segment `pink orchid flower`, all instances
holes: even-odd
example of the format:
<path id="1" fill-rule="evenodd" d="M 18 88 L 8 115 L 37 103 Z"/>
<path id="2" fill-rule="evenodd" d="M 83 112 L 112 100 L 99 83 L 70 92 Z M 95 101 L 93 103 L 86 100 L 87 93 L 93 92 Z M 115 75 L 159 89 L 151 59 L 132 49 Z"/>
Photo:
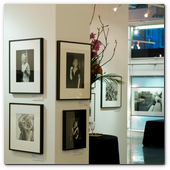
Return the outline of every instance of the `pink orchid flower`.
<path id="1" fill-rule="evenodd" d="M 90 35 L 90 39 L 94 39 L 96 34 L 93 33 L 93 31 Z"/>
<path id="2" fill-rule="evenodd" d="M 91 43 L 92 45 L 93 51 L 98 51 L 100 47 L 102 44 L 99 40 L 94 39 Z"/>

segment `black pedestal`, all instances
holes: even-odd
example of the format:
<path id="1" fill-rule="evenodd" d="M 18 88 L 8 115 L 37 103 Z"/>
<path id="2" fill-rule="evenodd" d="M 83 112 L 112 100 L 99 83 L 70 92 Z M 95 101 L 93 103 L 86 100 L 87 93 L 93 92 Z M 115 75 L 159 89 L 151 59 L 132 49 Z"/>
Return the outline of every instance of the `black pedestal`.
<path id="1" fill-rule="evenodd" d="M 97 137 L 89 136 L 89 164 L 119 164 L 119 153 L 118 138 L 116 136 L 106 135 L 102 135 L 101 137 Z"/>
<path id="2" fill-rule="evenodd" d="M 162 120 L 157 120 L 147 121 L 145 125 L 145 129 L 143 139 L 143 145 L 146 146 L 164 147 L 164 119 Z"/>

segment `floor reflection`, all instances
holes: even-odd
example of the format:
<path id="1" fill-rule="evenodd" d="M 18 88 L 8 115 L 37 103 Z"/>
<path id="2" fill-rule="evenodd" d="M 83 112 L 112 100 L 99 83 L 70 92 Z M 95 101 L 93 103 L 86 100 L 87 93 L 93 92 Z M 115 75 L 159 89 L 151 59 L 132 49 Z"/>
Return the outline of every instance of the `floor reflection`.
<path id="1" fill-rule="evenodd" d="M 164 148 L 160 148 L 146 147 L 143 146 L 142 141 L 144 139 L 140 138 L 127 138 L 127 164 L 164 164 Z"/>

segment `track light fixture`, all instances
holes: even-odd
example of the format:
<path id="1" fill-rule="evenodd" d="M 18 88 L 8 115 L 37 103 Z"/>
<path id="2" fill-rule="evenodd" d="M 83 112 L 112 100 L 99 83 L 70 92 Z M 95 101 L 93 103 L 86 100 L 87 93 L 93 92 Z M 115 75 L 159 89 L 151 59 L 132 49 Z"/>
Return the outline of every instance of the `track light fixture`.
<path id="1" fill-rule="evenodd" d="M 118 5 L 117 7 L 113 8 L 113 11 L 116 12 L 117 10 L 121 5 L 122 4 Z"/>
<path id="2" fill-rule="evenodd" d="M 144 15 L 145 18 L 148 17 L 148 16 L 151 11 L 150 6 L 152 5 L 148 5 L 148 9 L 146 13 Z"/>

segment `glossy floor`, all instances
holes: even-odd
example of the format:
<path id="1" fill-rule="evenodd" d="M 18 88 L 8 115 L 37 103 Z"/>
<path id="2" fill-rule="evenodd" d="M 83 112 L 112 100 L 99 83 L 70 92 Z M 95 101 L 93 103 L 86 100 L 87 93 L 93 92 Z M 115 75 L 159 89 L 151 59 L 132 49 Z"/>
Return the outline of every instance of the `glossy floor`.
<path id="1" fill-rule="evenodd" d="M 164 164 L 164 148 L 146 147 L 143 146 L 142 142 L 142 138 L 127 138 L 127 164 L 160 164 Z"/>

